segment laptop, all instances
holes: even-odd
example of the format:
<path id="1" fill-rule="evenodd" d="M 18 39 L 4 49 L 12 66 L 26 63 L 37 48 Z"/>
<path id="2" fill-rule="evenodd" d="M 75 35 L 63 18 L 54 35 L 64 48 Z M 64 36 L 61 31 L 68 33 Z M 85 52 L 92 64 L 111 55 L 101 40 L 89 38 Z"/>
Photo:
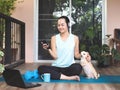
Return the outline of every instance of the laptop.
<path id="1" fill-rule="evenodd" d="M 24 81 L 19 70 L 13 69 L 5 69 L 4 73 L 3 71 L 3 76 L 5 80 L 5 81 L 8 85 L 22 88 L 31 88 L 39 86 L 41 86 L 41 84 L 39 83 L 32 83 L 24 82 Z"/>

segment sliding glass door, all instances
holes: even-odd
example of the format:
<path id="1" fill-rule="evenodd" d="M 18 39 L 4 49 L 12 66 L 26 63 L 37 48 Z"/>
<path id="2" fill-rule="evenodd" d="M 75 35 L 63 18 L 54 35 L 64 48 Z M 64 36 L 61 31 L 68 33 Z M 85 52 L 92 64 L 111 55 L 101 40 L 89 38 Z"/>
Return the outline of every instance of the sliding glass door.
<path id="1" fill-rule="evenodd" d="M 39 13 L 38 20 L 38 60 L 52 60 L 52 58 L 47 51 L 42 48 L 41 41 L 46 40 L 49 44 L 51 36 L 57 34 L 58 32 L 56 25 L 56 22 L 57 18 L 63 15 L 66 16 L 68 16 L 70 20 L 70 33 L 77 34 L 75 35 L 79 36 L 80 44 L 80 50 L 85 50 L 89 51 L 89 48 L 94 45 L 101 45 L 102 43 L 102 23 L 101 25 L 102 19 L 102 0 L 39 0 L 39 4 L 38 15 Z"/>

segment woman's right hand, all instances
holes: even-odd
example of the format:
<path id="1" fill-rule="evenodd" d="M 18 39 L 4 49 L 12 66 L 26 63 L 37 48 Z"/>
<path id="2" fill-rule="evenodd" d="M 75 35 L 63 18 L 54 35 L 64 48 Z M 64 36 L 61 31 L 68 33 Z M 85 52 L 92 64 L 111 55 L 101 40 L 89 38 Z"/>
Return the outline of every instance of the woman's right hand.
<path id="1" fill-rule="evenodd" d="M 43 49 L 47 50 L 50 49 L 50 45 L 45 41 L 41 41 L 41 42 Z"/>

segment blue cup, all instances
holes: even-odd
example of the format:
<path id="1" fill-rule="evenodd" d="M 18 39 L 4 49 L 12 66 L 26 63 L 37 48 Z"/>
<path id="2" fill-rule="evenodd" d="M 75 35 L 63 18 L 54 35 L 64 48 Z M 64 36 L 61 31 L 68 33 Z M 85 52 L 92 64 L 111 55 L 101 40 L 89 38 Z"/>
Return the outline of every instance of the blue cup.
<path id="1" fill-rule="evenodd" d="M 50 73 L 45 73 L 41 75 L 41 79 L 42 78 L 44 82 L 50 82 L 50 76 L 51 78 Z"/>

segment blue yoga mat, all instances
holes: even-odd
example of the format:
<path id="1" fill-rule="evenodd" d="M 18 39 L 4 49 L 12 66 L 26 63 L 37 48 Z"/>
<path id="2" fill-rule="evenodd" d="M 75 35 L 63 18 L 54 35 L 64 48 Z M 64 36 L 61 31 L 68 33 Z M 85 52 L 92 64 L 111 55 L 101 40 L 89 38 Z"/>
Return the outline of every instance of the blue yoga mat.
<path id="1" fill-rule="evenodd" d="M 86 77 L 82 76 L 80 76 L 80 81 L 72 80 L 51 80 L 50 83 L 99 83 L 97 84 L 101 83 L 105 83 L 103 84 L 108 83 L 120 83 L 120 75 L 102 75 L 97 79 L 87 79 Z M 44 81 L 40 78 L 36 79 L 34 79 L 26 80 L 24 79 L 25 82 L 42 82 Z M 23 76 L 23 78 L 24 78 L 24 77 Z"/>
<path id="2" fill-rule="evenodd" d="M 98 84 L 101 83 L 105 84 L 114 83 L 120 83 L 120 75 L 102 75 L 97 79 L 88 79 L 85 77 L 81 75 L 80 77 L 80 81 L 70 80 L 51 80 L 50 83 L 94 83 Z M 22 76 L 25 82 L 42 82 L 44 81 L 40 78 L 38 78 L 36 79 L 32 78 L 28 80 L 25 79 L 23 74 Z M 4 82 L 4 78 L 2 77 L 0 77 L 0 82 Z"/>

